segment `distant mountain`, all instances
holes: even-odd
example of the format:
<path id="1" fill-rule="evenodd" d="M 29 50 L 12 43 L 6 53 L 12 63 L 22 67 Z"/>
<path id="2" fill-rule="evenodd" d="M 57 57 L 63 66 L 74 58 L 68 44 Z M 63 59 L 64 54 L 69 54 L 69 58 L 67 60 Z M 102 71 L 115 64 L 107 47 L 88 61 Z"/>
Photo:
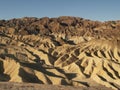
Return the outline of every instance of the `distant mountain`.
<path id="1" fill-rule="evenodd" d="M 77 17 L 63 16 L 56 18 L 50 18 L 46 17 L 40 18 L 30 17 L 26 17 L 17 19 L 5 20 L 0 20 L 0 32 L 5 33 L 23 35 L 33 35 L 31 34 L 38 35 L 43 35 L 60 34 L 65 34 L 67 36 L 94 36 L 98 38 L 103 37 L 118 37 L 120 34 L 120 20 L 116 21 L 106 21 L 108 22 L 92 21 L 90 20 Z"/>

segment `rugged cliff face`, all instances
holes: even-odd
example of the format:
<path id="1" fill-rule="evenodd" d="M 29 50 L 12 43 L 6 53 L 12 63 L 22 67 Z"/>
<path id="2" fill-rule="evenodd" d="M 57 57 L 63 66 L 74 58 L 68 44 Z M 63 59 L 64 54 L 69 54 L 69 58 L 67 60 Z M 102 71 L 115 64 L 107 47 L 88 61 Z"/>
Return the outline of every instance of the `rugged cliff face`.
<path id="1" fill-rule="evenodd" d="M 42 18 L 29 18 L 27 17 L 18 19 L 4 20 L 0 20 L 0 81 L 19 82 L 28 82 L 45 84 L 68 85 L 78 86 L 89 87 L 104 85 L 113 89 L 119 90 L 120 88 L 120 45 L 120 21 L 109 21 L 105 22 L 93 21 L 81 18 L 75 17 L 71 17 L 64 16 L 56 18 L 50 18 L 46 17 Z"/>
<path id="2" fill-rule="evenodd" d="M 9 34 L 32 35 L 32 34 L 37 35 L 42 35 L 59 34 L 65 34 L 67 36 L 95 36 L 104 37 L 113 35 L 112 33 L 117 34 L 118 34 L 120 27 L 120 21 L 111 21 L 105 22 L 93 21 L 81 18 L 75 17 L 61 16 L 63 17 L 54 18 L 50 18 L 46 17 L 42 18 L 31 18 L 27 17 L 18 19 L 4 20 L 0 20 L 0 28 L 1 32 L 9 33 Z"/>

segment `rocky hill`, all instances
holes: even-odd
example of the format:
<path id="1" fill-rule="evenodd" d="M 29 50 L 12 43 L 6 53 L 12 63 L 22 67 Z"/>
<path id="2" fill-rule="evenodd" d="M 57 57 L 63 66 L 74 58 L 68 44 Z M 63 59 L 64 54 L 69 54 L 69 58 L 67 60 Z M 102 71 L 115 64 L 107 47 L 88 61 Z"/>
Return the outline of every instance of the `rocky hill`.
<path id="1" fill-rule="evenodd" d="M 113 89 L 118 90 L 120 89 L 120 36 L 120 21 L 107 21 L 105 22 L 93 21 L 77 17 L 62 16 L 57 18 L 50 18 L 46 17 L 42 18 L 26 17 L 17 19 L 5 20 L 0 20 L 0 81 L 9 82 L 22 82 L 35 83 L 44 84 L 63 85 L 67 85 L 84 87 L 86 88 L 103 85 L 101 88 L 106 87 Z"/>

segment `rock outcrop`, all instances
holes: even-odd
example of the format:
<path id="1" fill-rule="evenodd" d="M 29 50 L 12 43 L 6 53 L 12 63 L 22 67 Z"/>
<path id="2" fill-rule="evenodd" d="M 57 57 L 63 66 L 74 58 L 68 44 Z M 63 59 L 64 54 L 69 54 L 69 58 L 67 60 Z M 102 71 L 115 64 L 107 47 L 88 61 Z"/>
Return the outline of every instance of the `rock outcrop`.
<path id="1" fill-rule="evenodd" d="M 4 20 L 0 20 L 0 81 L 9 82 L 21 82 L 36 83 L 43 84 L 64 85 L 68 85 L 85 87 L 92 87 L 102 85 L 109 88 L 113 89 L 118 90 L 120 89 L 120 70 L 119 72 L 120 66 L 120 21 L 109 21 L 105 22 L 93 21 L 81 18 L 75 17 L 62 16 L 57 18 L 50 18 L 46 17 L 42 18 L 31 18 L 27 17 L 18 19 Z"/>

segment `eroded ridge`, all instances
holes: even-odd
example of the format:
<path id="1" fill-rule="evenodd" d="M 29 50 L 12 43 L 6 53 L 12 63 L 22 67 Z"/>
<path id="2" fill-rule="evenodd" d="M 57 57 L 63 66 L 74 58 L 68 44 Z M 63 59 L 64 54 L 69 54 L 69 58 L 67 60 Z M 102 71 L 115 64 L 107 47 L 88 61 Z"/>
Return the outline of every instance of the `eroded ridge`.
<path id="1" fill-rule="evenodd" d="M 23 18 L 19 20 L 15 19 L 15 20 L 1 21 L 0 28 L 0 81 L 9 82 L 24 82 L 44 84 L 65 85 L 79 86 L 86 87 L 92 87 L 96 86 L 103 85 L 112 89 L 119 90 L 120 88 L 120 40 L 119 25 L 120 21 L 101 22 L 86 20 L 81 18 L 63 17 L 59 17 L 58 19 L 54 18 L 44 18 L 40 19 L 30 18 Z M 19 27 L 19 22 L 24 23 Z"/>
<path id="2" fill-rule="evenodd" d="M 117 85 L 119 86 L 120 72 L 119 70 L 120 66 L 120 46 L 119 48 L 120 41 L 118 40 L 108 40 L 102 39 L 98 40 L 95 39 L 83 44 L 83 43 L 78 46 L 74 46 L 77 47 L 70 52 L 64 54 L 55 61 L 54 65 L 58 67 L 64 68 L 64 69 L 69 71 L 70 72 L 75 72 L 79 74 L 81 75 L 77 77 L 84 78 L 90 78 L 94 80 L 98 83 L 105 85 L 109 87 L 118 88 Z"/>

